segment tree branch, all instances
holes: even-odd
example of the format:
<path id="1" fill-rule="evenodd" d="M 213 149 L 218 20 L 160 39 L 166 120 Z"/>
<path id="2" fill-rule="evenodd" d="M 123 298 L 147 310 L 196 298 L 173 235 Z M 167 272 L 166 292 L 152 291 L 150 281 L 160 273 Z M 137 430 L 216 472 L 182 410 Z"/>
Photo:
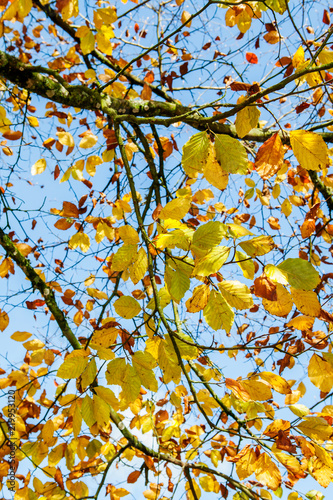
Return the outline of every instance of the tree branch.
<path id="1" fill-rule="evenodd" d="M 70 328 L 63 312 L 59 307 L 56 302 L 53 290 L 44 282 L 34 269 L 28 259 L 22 255 L 15 245 L 6 233 L 0 228 L 0 244 L 11 258 L 12 258 L 21 269 L 32 284 L 33 288 L 39 290 L 45 301 L 50 311 L 53 315 L 63 335 L 70 343 L 74 349 L 81 349 L 81 345 Z"/>
<path id="2" fill-rule="evenodd" d="M 228 111 L 212 117 L 206 117 L 194 109 L 183 106 L 175 102 L 147 101 L 136 99 L 127 100 L 115 98 L 83 85 L 70 85 L 65 82 L 60 82 L 41 73 L 50 73 L 48 68 L 35 67 L 21 62 L 18 58 L 0 51 L 0 75 L 20 87 L 45 98 L 65 105 L 93 111 L 102 111 L 108 116 L 119 121 L 126 121 L 136 123 L 152 123 L 167 126 L 180 120 L 199 130 L 207 129 L 215 133 L 219 133 L 237 137 L 234 126 L 217 123 L 218 120 L 234 115 L 249 104 L 255 103 L 257 99 L 282 88 L 292 81 L 308 73 L 333 68 L 333 63 L 328 64 L 315 68 L 300 71 L 269 88 L 261 91 L 245 100 L 240 104 L 234 106 Z M 266 131 L 259 129 L 254 129 L 242 139 L 258 142 L 265 142 L 275 131 Z M 320 134 L 326 142 L 333 142 L 333 132 Z M 289 134 L 283 130 L 280 137 L 284 143 L 289 143 Z M 171 117 L 162 119 L 157 116 Z"/>

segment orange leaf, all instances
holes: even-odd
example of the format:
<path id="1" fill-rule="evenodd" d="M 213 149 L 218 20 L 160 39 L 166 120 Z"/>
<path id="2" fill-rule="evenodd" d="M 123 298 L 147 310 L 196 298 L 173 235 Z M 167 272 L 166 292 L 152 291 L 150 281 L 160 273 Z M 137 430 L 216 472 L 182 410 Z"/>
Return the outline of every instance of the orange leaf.
<path id="1" fill-rule="evenodd" d="M 256 54 L 252 53 L 248 53 L 250 52 L 246 53 L 246 60 L 251 64 L 257 64 L 258 62 L 258 58 Z"/>
<path id="2" fill-rule="evenodd" d="M 255 163 L 255 167 L 258 173 L 263 179 L 267 179 L 271 177 L 282 167 L 284 154 L 284 148 L 281 140 L 277 132 L 266 141 L 259 149 L 257 153 Z"/>

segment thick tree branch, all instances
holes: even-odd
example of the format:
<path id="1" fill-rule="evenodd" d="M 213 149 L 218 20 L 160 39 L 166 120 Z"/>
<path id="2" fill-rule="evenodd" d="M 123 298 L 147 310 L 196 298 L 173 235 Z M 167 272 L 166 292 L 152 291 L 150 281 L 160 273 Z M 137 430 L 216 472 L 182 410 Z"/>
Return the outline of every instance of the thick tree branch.
<path id="1" fill-rule="evenodd" d="M 65 105 L 93 111 L 102 111 L 113 119 L 137 123 L 152 123 L 167 126 L 180 120 L 199 130 L 208 129 L 215 133 L 225 134 L 237 137 L 234 126 L 217 123 L 217 120 L 234 115 L 249 104 L 255 103 L 257 99 L 282 88 L 292 81 L 306 74 L 316 71 L 329 69 L 333 68 L 333 63 L 328 64 L 315 68 L 300 71 L 269 88 L 261 91 L 245 100 L 240 104 L 234 106 L 228 111 L 212 117 L 206 117 L 197 111 L 174 102 L 146 101 L 139 99 L 126 100 L 114 98 L 95 89 L 91 89 L 83 85 L 74 86 L 41 74 L 50 72 L 49 68 L 34 67 L 21 62 L 15 57 L 0 51 L 0 75 L 20 87 L 45 98 Z M 242 139 L 259 142 L 264 142 L 276 131 L 266 131 L 259 129 L 255 129 Z M 333 142 L 333 132 L 320 134 L 326 142 Z M 282 142 L 289 143 L 288 133 L 284 131 L 281 135 Z M 159 116 L 171 118 L 156 118 Z"/>
<path id="2" fill-rule="evenodd" d="M 74 349 L 81 349 L 81 345 L 70 328 L 62 310 L 59 307 L 56 302 L 53 290 L 44 282 L 34 269 L 28 259 L 24 257 L 6 233 L 0 228 L 0 244 L 11 258 L 19 266 L 31 283 L 34 289 L 38 289 L 45 301 L 50 311 L 53 315 L 63 335 L 70 343 Z"/>

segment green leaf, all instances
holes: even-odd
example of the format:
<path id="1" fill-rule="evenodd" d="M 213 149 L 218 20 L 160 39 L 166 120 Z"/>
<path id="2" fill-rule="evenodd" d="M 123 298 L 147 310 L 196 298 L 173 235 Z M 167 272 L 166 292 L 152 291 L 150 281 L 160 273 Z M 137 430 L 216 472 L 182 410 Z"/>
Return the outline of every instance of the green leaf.
<path id="1" fill-rule="evenodd" d="M 249 167 L 247 154 L 245 149 L 239 141 L 226 135 L 218 134 L 215 137 L 215 144 L 216 156 L 223 170 L 230 173 L 243 175 L 247 173 Z"/>
<path id="2" fill-rule="evenodd" d="M 186 174 L 191 177 L 191 176 L 195 176 L 196 172 L 202 172 L 203 168 L 203 163 L 205 159 L 208 154 L 209 146 L 209 139 L 208 134 L 204 131 L 194 135 L 187 141 L 183 147 L 182 165 Z"/>
<path id="3" fill-rule="evenodd" d="M 311 263 L 302 259 L 298 258 L 291 258 L 286 260 L 277 266 L 279 269 L 287 273 L 289 283 L 293 288 L 305 290 L 311 290 L 317 286 L 320 281 L 320 277 L 318 272 L 314 268 Z"/>

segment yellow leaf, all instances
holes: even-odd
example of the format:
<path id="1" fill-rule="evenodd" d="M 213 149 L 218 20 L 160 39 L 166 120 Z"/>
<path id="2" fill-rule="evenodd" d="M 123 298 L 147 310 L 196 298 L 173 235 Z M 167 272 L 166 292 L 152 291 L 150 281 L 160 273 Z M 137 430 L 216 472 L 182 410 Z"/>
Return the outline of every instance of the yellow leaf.
<path id="1" fill-rule="evenodd" d="M 200 477 L 199 480 L 200 485 L 204 491 L 209 492 L 214 492 L 214 486 L 215 482 L 213 478 L 210 476 L 202 476 L 204 477 Z"/>
<path id="2" fill-rule="evenodd" d="M 87 292 L 90 296 L 99 300 L 106 300 L 108 299 L 108 295 L 106 293 L 95 288 L 87 288 L 86 290 Z"/>
<path id="3" fill-rule="evenodd" d="M 230 252 L 230 248 L 223 246 L 219 246 L 214 248 L 206 255 L 200 259 L 196 259 L 195 264 L 193 271 L 193 276 L 208 276 L 217 272 L 222 266 L 226 261 Z"/>
<path id="4" fill-rule="evenodd" d="M 306 435 L 320 444 L 325 441 L 329 440 L 333 433 L 332 426 L 328 424 L 324 418 L 320 417 L 305 417 L 303 422 L 298 425 L 297 424 L 297 428 Z"/>
<path id="5" fill-rule="evenodd" d="M 45 159 L 40 159 L 32 165 L 31 170 L 31 174 L 34 175 L 40 174 L 45 171 L 47 165 Z"/>
<path id="6" fill-rule="evenodd" d="M 97 349 L 99 346 L 106 347 L 112 346 L 115 342 L 117 337 L 120 332 L 120 330 L 114 326 L 114 322 L 110 321 L 103 324 L 102 328 L 94 331 L 91 343 L 92 346 L 96 346 Z"/>
<path id="7" fill-rule="evenodd" d="M 115 411 L 118 411 L 119 407 L 119 400 L 115 395 L 113 391 L 108 388 L 101 386 L 97 386 L 99 387 L 94 388 L 96 394 L 112 407 Z"/>
<path id="8" fill-rule="evenodd" d="M 83 55 L 86 55 L 90 53 L 94 50 L 95 44 L 95 39 L 94 35 L 90 29 L 88 29 L 87 33 L 82 37 L 80 41 L 80 45 L 82 52 Z"/>
<path id="9" fill-rule="evenodd" d="M 204 162 L 203 171 L 203 175 L 206 180 L 213 186 L 220 190 L 224 190 L 228 186 L 229 174 L 223 170 L 220 164 L 217 160 L 216 156 L 215 149 L 211 142 L 209 149 L 209 153 L 206 160 Z"/>
<path id="10" fill-rule="evenodd" d="M 118 249 L 117 253 L 113 256 L 112 265 L 111 267 L 113 271 L 122 271 L 126 270 L 135 259 L 137 252 L 137 245 L 124 245 Z"/>
<path id="11" fill-rule="evenodd" d="M 119 235 L 122 240 L 123 240 L 125 244 L 133 245 L 137 244 L 141 241 L 137 232 L 133 227 L 129 225 L 125 225 L 118 228 Z"/>
<path id="12" fill-rule="evenodd" d="M 5 311 L 1 311 L 1 308 L 0 310 L 0 330 L 3 331 L 6 329 L 9 323 L 9 318 L 6 312 Z"/>
<path id="13" fill-rule="evenodd" d="M 95 419 L 100 429 L 102 429 L 108 425 L 110 421 L 110 408 L 106 401 L 105 401 L 100 397 L 98 395 L 94 394 L 93 399 L 93 410 Z"/>
<path id="14" fill-rule="evenodd" d="M 181 20 L 182 24 L 186 23 L 185 26 L 189 28 L 191 25 L 192 21 L 188 19 L 192 18 L 191 17 L 191 14 L 187 11 L 184 10 L 182 13 Z"/>
<path id="15" fill-rule="evenodd" d="M 30 126 L 34 127 L 38 127 L 39 126 L 39 122 L 37 118 L 35 117 L 30 116 L 28 117 L 28 121 L 30 125 Z"/>
<path id="16" fill-rule="evenodd" d="M 245 33 L 250 29 L 252 21 L 252 19 L 247 9 L 243 9 L 240 14 L 237 18 L 237 26 L 241 33 Z"/>
<path id="17" fill-rule="evenodd" d="M 191 205 L 191 200 L 188 198 L 178 198 L 169 202 L 161 211 L 159 217 L 161 219 L 173 219 L 180 220 L 185 217 L 189 210 Z"/>
<path id="18" fill-rule="evenodd" d="M 291 287 L 290 290 L 293 301 L 299 311 L 308 316 L 315 317 L 319 316 L 321 310 L 321 306 L 319 302 L 318 297 L 316 293 L 312 291 L 307 291 L 296 289 Z"/>
<path id="19" fill-rule="evenodd" d="M 89 250 L 90 246 L 90 240 L 89 236 L 84 233 L 79 232 L 81 233 L 77 233 L 70 238 L 69 243 L 69 247 L 72 249 L 76 249 L 78 246 L 85 253 Z"/>
<path id="20" fill-rule="evenodd" d="M 156 392 L 158 389 L 158 385 L 153 369 L 156 365 L 156 362 L 153 356 L 148 352 L 137 351 L 132 357 L 132 362 L 138 376 L 141 382 L 141 384 L 149 390 Z"/>
<path id="21" fill-rule="evenodd" d="M 251 258 L 246 254 L 242 252 L 236 250 L 235 255 L 235 260 L 241 269 L 245 278 L 248 279 L 253 280 L 254 276 L 255 268 L 252 258 Z"/>
<path id="22" fill-rule="evenodd" d="M 293 304 L 290 293 L 280 284 L 278 283 L 276 287 L 277 300 L 273 301 L 266 299 L 262 299 L 262 303 L 265 309 L 272 314 L 276 316 L 282 317 L 286 317 L 290 312 L 293 306 Z"/>
<path id="23" fill-rule="evenodd" d="M 16 341 L 23 342 L 25 341 L 32 336 L 32 334 L 28 332 L 22 331 L 24 332 L 19 331 L 15 331 L 11 336 L 12 339 Z"/>
<path id="24" fill-rule="evenodd" d="M 182 165 L 185 172 L 188 176 L 193 177 L 198 173 L 196 172 L 202 172 L 203 167 L 204 163 L 209 151 L 209 143 L 210 145 L 208 134 L 204 131 L 194 135 L 187 141 L 183 147 Z"/>
<path id="25" fill-rule="evenodd" d="M 322 137 L 317 134 L 316 133 L 302 130 L 298 130 L 290 132 L 290 141 L 293 152 L 302 167 L 308 170 L 320 171 L 327 167 L 329 163 L 327 146 Z"/>
<path id="26" fill-rule="evenodd" d="M 297 458 L 281 451 L 281 450 L 277 448 L 276 444 L 274 444 L 272 448 L 272 451 L 280 463 L 286 467 L 286 469 L 296 476 L 298 474 L 302 471 L 301 465 L 297 459 Z"/>
<path id="27" fill-rule="evenodd" d="M 281 394 L 287 394 L 291 393 L 291 389 L 288 383 L 284 378 L 279 375 L 275 374 L 271 372 L 262 372 L 259 374 L 261 378 L 270 384 L 273 389 L 277 392 Z"/>
<path id="28" fill-rule="evenodd" d="M 67 146 L 71 148 L 74 147 L 75 144 L 73 136 L 68 132 L 57 132 L 58 139 L 61 144 L 65 146 Z"/>
<path id="29" fill-rule="evenodd" d="M 289 199 L 285 198 L 281 205 L 281 211 L 287 218 L 292 212 L 292 206 L 289 200 Z"/>
<path id="30" fill-rule="evenodd" d="M 206 306 L 203 312 L 205 319 L 209 326 L 215 330 L 218 330 L 222 328 L 229 334 L 232 325 L 234 321 L 234 313 L 232 309 L 222 295 L 214 290 L 212 290 Z"/>
<path id="31" fill-rule="evenodd" d="M 191 251 L 198 257 L 203 257 L 208 250 L 216 246 L 220 243 L 222 239 L 227 233 L 225 225 L 220 222 L 216 221 L 211 221 L 207 223 L 200 226 L 194 233 L 191 247 Z"/>
<path id="32" fill-rule="evenodd" d="M 73 357 L 69 358 L 66 358 L 64 362 L 60 366 L 57 372 L 57 376 L 65 379 L 69 379 L 78 378 L 82 373 L 85 369 L 88 363 L 88 359 L 85 357 Z"/>
<path id="33" fill-rule="evenodd" d="M 267 277 L 271 279 L 274 282 L 279 283 L 283 285 L 288 285 L 288 277 L 287 273 L 282 271 L 282 270 L 275 266 L 270 264 L 269 264 L 265 266 L 264 271 Z"/>
<path id="34" fill-rule="evenodd" d="M 73 421 L 72 426 L 73 424 L 73 429 L 74 439 L 75 437 L 76 439 L 80 432 L 82 424 L 82 417 L 80 409 L 77 404 L 74 410 L 73 417 Z"/>
<path id="35" fill-rule="evenodd" d="M 237 134 L 241 139 L 245 136 L 254 128 L 256 128 L 260 117 L 260 112 L 256 106 L 247 106 L 239 111 L 237 114 L 235 124 Z M 247 98 L 245 96 L 241 96 L 237 101 L 237 105 L 241 103 Z"/>
<path id="36" fill-rule="evenodd" d="M 243 145 L 237 140 L 226 135 L 222 134 L 216 134 L 215 139 L 215 145 L 216 157 L 222 168 L 226 172 L 232 173 L 234 174 L 238 173 L 243 175 L 247 173 L 249 167 L 247 154 L 245 149 Z"/>
<path id="37" fill-rule="evenodd" d="M 186 304 L 187 311 L 191 313 L 199 312 L 200 310 L 204 309 L 207 304 L 210 293 L 210 289 L 208 285 L 200 285 L 194 289 L 192 296 L 187 300 L 185 306 Z"/>
<path id="38" fill-rule="evenodd" d="M 292 404 L 294 405 L 290 405 L 289 408 L 295 415 L 302 418 L 308 415 L 310 412 L 309 408 L 302 404 Z"/>
<path id="39" fill-rule="evenodd" d="M 229 281 L 225 280 L 218 284 L 220 290 L 222 294 L 229 304 L 230 306 L 234 307 L 239 310 L 251 308 L 253 305 L 253 301 L 251 293 L 248 287 L 244 284 L 238 281 Z"/>
<path id="40" fill-rule="evenodd" d="M 255 464 L 257 460 L 257 457 L 254 450 L 248 446 L 247 446 L 239 453 L 243 455 L 237 460 L 236 465 L 236 471 L 238 476 L 240 480 L 242 480 L 250 476 L 254 472 L 255 468 Z M 243 452 L 246 448 L 246 453 Z"/>
<path id="41" fill-rule="evenodd" d="M 326 361 L 316 354 L 313 354 L 310 360 L 308 367 L 308 375 L 311 382 L 324 393 L 330 392 L 333 386 L 333 368 L 332 364 Z"/>
<path id="42" fill-rule="evenodd" d="M 139 314 L 141 310 L 141 306 L 140 305 L 133 297 L 129 296 L 123 296 L 116 300 L 114 304 L 114 308 L 117 314 L 122 317 L 126 319 L 131 319 Z"/>
<path id="43" fill-rule="evenodd" d="M 304 63 L 304 50 L 302 46 L 300 46 L 297 50 L 293 57 L 292 62 L 294 68 L 297 68 Z"/>
<path id="44" fill-rule="evenodd" d="M 256 401 L 265 401 L 272 398 L 272 394 L 271 389 L 269 385 L 263 381 L 258 380 L 254 380 L 248 379 L 250 380 L 243 380 L 241 384 L 248 393 L 249 393 L 251 400 Z"/>
<path id="45" fill-rule="evenodd" d="M 250 240 L 242 242 L 239 244 L 246 254 L 252 257 L 261 256 L 266 254 L 270 252 L 275 246 L 274 242 L 271 236 L 259 236 Z"/>
<path id="46" fill-rule="evenodd" d="M 266 486 L 272 489 L 272 490 L 276 490 L 280 485 L 282 480 L 280 472 L 278 468 L 266 453 L 260 454 L 260 456 L 255 465 L 255 475 L 257 480 Z"/>
<path id="47" fill-rule="evenodd" d="M 101 164 L 104 162 L 103 161 L 100 157 L 96 155 L 91 155 L 93 156 L 88 157 L 86 163 L 86 169 L 87 173 L 91 176 L 94 176 L 96 172 L 96 166 Z"/>
<path id="48" fill-rule="evenodd" d="M 135 259 L 132 264 L 128 267 L 129 271 L 130 279 L 132 280 L 133 284 L 137 284 L 139 281 L 143 279 L 148 269 L 148 258 L 146 252 L 144 248 L 140 248 Z"/>
<path id="49" fill-rule="evenodd" d="M 301 315 L 291 319 L 287 324 L 288 327 L 293 327 L 297 329 L 302 331 L 306 331 L 307 329 L 311 329 L 314 323 L 314 317 L 305 316 Z"/>
<path id="50" fill-rule="evenodd" d="M 320 53 L 318 57 L 321 64 L 329 64 L 333 62 L 333 51 L 326 48 L 324 48 Z"/>
<path id="51" fill-rule="evenodd" d="M 104 33 L 97 33 L 96 36 L 96 40 L 97 48 L 103 53 L 107 55 L 111 56 L 113 51 L 111 42 L 110 41 L 105 35 Z"/>
<path id="52" fill-rule="evenodd" d="M 89 133 L 82 138 L 79 144 L 79 147 L 82 148 L 86 149 L 91 148 L 97 143 L 98 139 L 98 137 L 92 133 Z"/>

